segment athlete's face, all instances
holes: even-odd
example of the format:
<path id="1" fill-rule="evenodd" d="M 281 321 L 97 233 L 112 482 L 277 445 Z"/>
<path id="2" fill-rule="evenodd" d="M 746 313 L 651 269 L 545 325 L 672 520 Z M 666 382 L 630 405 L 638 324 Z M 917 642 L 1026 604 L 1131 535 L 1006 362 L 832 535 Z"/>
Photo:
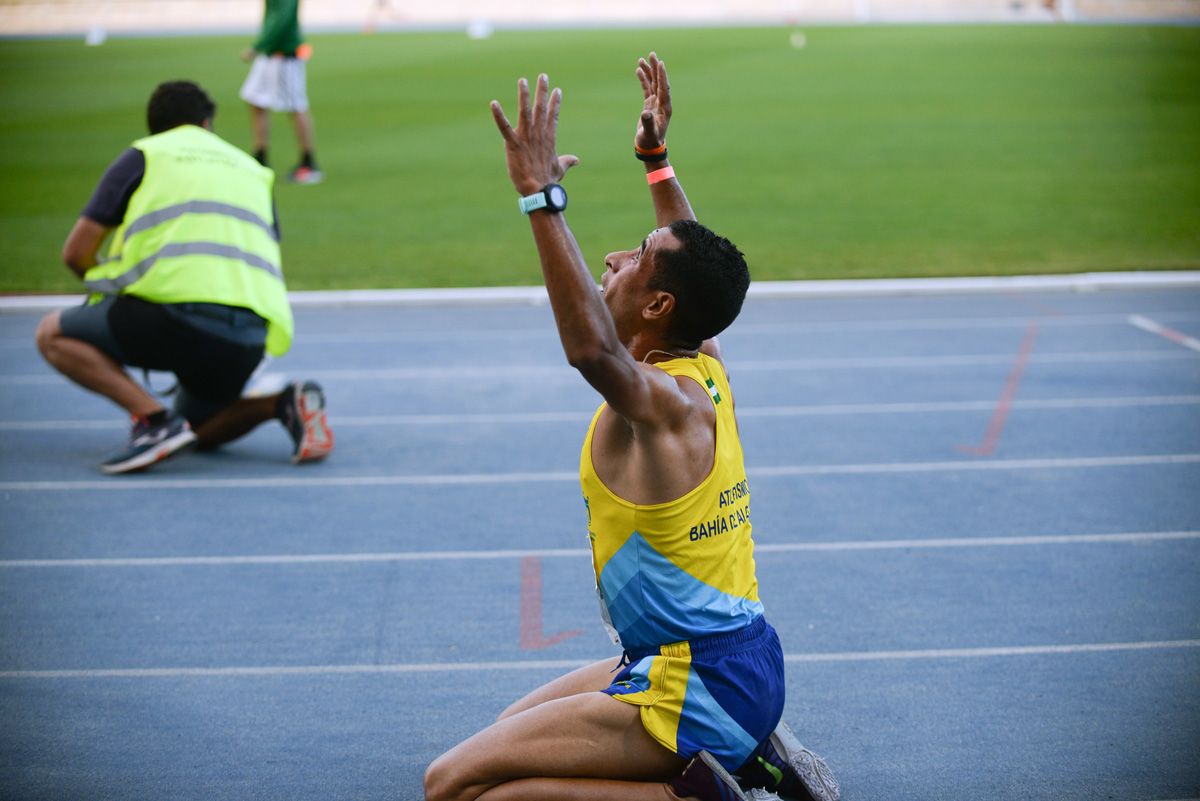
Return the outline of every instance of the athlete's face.
<path id="1" fill-rule="evenodd" d="M 605 302 L 615 321 L 620 338 L 625 342 L 640 326 L 643 311 L 660 291 L 651 289 L 649 285 L 656 269 L 656 260 L 663 252 L 678 249 L 682 244 L 669 228 L 660 228 L 651 232 L 637 248 L 610 253 L 605 259 L 606 269 L 601 281 Z"/>

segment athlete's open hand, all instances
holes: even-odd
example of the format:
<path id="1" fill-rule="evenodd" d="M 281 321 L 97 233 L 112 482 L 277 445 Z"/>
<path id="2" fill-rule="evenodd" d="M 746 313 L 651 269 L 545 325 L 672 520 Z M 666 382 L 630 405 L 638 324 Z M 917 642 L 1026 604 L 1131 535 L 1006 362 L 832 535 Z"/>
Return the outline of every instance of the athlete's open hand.
<path id="1" fill-rule="evenodd" d="M 667 130 L 672 112 L 669 83 L 664 62 L 660 61 L 655 53 L 651 52 L 647 58 L 639 59 L 637 70 L 637 76 L 642 86 L 644 97 L 643 109 L 639 118 L 635 138 L 636 146 L 645 150 L 652 150 L 665 144 Z"/>
<path id="2" fill-rule="evenodd" d="M 535 95 L 531 105 L 528 81 L 522 77 L 518 82 L 518 104 L 517 127 L 513 128 L 498 101 L 491 101 L 491 110 L 497 126 L 505 142 L 505 152 L 508 171 L 515 188 L 523 196 L 539 192 L 546 184 L 560 181 L 569 168 L 579 163 L 578 158 L 572 155 L 558 156 L 556 150 L 556 135 L 562 91 L 557 88 L 550 92 L 547 75 L 542 74 L 538 77 Z"/>

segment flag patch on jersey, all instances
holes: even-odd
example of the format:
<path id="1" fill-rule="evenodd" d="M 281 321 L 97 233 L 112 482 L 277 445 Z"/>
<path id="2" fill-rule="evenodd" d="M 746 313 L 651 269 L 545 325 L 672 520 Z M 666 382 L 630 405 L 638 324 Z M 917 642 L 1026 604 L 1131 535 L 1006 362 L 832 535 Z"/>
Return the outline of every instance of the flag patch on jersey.
<path id="1" fill-rule="evenodd" d="M 721 397 L 715 385 L 714 381 L 709 377 L 705 382 L 706 387 L 715 404 L 719 404 L 721 401 Z"/>

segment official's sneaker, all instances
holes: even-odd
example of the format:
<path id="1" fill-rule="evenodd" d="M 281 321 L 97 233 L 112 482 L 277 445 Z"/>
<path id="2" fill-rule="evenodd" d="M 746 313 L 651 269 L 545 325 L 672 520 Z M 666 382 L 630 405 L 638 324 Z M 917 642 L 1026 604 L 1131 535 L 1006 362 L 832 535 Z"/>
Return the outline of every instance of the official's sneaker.
<path id="1" fill-rule="evenodd" d="M 669 782 L 671 789 L 682 798 L 692 798 L 701 801 L 768 801 L 776 801 L 779 797 L 772 793 L 748 795 L 743 791 L 738 783 L 720 764 L 713 755 L 706 751 L 700 751 L 687 766 L 681 775 Z"/>
<path id="2" fill-rule="evenodd" d="M 187 421 L 181 416 L 170 414 L 160 423 L 151 423 L 147 418 L 135 416 L 127 446 L 114 453 L 101 464 L 102 473 L 117 474 L 141 470 L 167 458 L 196 440 L 196 436 Z"/>
<path id="3" fill-rule="evenodd" d="M 786 801 L 840 801 L 840 787 L 824 760 L 803 746 L 788 726 L 782 721 L 764 744 L 760 745 L 738 772 L 739 778 L 744 785 L 763 788 L 776 792 Z"/>
<path id="4" fill-rule="evenodd" d="M 283 392 L 280 404 L 280 417 L 294 444 L 292 460 L 293 464 L 320 460 L 327 456 L 334 448 L 334 437 L 327 420 L 324 395 L 320 385 L 311 381 L 290 384 Z"/>
<path id="5" fill-rule="evenodd" d="M 288 176 L 289 182 L 299 184 L 316 184 L 321 183 L 324 179 L 324 173 L 317 168 L 305 166 L 298 166 L 291 171 Z"/>

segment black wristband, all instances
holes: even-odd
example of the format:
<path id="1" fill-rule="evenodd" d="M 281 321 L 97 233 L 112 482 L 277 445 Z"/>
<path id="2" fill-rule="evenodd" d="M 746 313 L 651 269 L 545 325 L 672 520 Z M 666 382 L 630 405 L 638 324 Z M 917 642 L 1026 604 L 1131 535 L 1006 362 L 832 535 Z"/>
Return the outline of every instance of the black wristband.
<path id="1" fill-rule="evenodd" d="M 665 148 L 661 153 L 651 154 L 645 154 L 638 152 L 635 147 L 635 157 L 642 162 L 659 162 L 667 160 L 668 154 Z"/>

